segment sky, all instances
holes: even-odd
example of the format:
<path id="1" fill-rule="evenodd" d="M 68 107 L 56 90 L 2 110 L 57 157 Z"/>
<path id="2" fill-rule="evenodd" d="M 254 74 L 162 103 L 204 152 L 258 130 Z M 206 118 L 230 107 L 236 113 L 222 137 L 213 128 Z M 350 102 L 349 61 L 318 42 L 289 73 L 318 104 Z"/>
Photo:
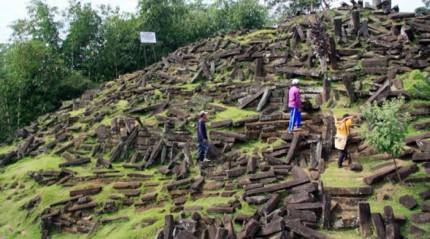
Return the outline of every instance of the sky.
<path id="1" fill-rule="evenodd" d="M 11 31 L 9 27 L 15 20 L 25 18 L 27 14 L 27 10 L 26 7 L 31 0 L 0 0 L 0 43 L 7 42 L 11 35 Z M 108 4 L 114 7 L 120 7 L 121 11 L 131 12 L 135 12 L 137 8 L 138 0 L 81 0 L 81 2 L 91 2 L 93 6 L 97 6 L 101 4 Z M 410 12 L 420 6 L 423 6 L 422 0 L 392 0 L 393 6 L 397 4 L 400 6 L 400 10 L 404 12 Z M 51 6 L 57 6 L 60 10 L 64 10 L 68 4 L 68 0 L 45 0 Z M 345 0 L 346 3 L 350 1 Z M 368 0 L 364 0 L 365 2 Z M 340 1 L 336 1 L 339 3 Z"/>

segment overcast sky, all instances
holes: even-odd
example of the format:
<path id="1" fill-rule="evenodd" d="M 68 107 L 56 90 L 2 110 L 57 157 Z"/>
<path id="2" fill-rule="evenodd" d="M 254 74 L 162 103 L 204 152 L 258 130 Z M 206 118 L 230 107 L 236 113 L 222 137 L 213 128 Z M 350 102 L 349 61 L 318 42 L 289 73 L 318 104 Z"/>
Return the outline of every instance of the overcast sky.
<path id="1" fill-rule="evenodd" d="M 18 19 L 25 18 L 27 13 L 26 7 L 31 0 L 0 0 L 0 43 L 7 42 L 10 36 L 11 32 L 9 25 L 13 22 Z M 129 12 L 135 12 L 137 7 L 138 0 L 81 0 L 81 2 L 91 2 L 93 6 L 97 6 L 101 4 L 109 4 L 114 7 L 118 6 L 121 10 Z M 392 0 L 393 5 L 398 4 L 400 7 L 401 11 L 409 12 L 412 11 L 418 7 L 423 5 L 422 0 Z M 48 4 L 52 6 L 57 6 L 61 10 L 65 9 L 68 3 L 68 0 L 46 0 Z"/>

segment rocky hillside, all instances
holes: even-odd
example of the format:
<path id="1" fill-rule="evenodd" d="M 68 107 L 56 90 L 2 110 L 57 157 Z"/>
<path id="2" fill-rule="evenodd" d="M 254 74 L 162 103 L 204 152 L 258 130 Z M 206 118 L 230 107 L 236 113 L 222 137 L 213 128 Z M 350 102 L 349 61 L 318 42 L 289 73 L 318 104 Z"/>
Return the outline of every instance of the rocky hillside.
<path id="1" fill-rule="evenodd" d="M 156 64 L 103 85 L 100 89 L 87 92 L 80 98 L 64 104 L 59 111 L 41 117 L 29 126 L 19 130 L 14 141 L 0 147 L 0 236 L 6 238 L 306 238 L 364 238 L 373 236 L 379 238 L 427 238 L 430 234 L 430 99 L 428 94 L 430 63 L 430 17 L 397 12 L 384 1 L 375 9 L 344 5 L 340 8 L 320 13 L 323 29 L 329 40 L 325 48 L 329 53 L 328 82 L 324 83 L 317 54 L 315 15 L 297 16 L 272 29 L 236 32 L 201 41 L 179 49 Z M 397 164 L 404 183 L 399 184 L 394 174 L 395 168 L 388 156 L 379 154 L 360 137 L 361 124 L 360 107 L 367 102 L 379 102 L 402 95 L 414 120 L 408 131 L 407 146 Z M 336 168 L 336 152 L 333 148 L 334 118 L 347 112 L 354 113 L 356 121 L 352 136 L 351 160 L 347 168 Z M 303 131 L 288 134 L 287 92 L 292 78 L 300 78 L 304 100 Z M 195 127 L 197 111 L 209 110 L 209 133 L 212 146 L 209 155 L 212 161 L 199 166 L 196 162 Z"/>

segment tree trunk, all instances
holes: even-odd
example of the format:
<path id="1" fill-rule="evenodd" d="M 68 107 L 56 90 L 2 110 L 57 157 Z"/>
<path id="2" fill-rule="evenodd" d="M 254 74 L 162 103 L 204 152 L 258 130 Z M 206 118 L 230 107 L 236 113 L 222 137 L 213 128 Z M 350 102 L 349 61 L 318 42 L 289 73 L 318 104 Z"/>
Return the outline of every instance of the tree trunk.
<path id="1" fill-rule="evenodd" d="M 17 120 L 17 128 L 20 128 L 21 116 L 21 90 L 20 88 L 18 95 L 18 105 Z"/>

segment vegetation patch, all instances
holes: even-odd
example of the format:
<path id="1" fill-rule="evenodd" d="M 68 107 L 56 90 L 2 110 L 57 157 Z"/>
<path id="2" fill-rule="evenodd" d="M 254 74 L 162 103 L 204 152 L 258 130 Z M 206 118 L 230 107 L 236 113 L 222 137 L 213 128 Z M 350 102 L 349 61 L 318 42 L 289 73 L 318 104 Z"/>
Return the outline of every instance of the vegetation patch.
<path id="1" fill-rule="evenodd" d="M 402 80 L 404 85 L 405 90 L 411 94 L 414 98 L 430 100 L 430 76 L 428 72 L 426 72 L 418 70 L 414 70 L 410 72 L 408 72 L 398 77 L 398 79 Z"/>
<path id="2" fill-rule="evenodd" d="M 251 110 L 241 109 L 232 106 L 228 106 L 222 105 L 227 108 L 227 109 L 223 111 L 216 114 L 212 121 L 218 121 L 230 119 L 234 121 L 235 120 L 237 120 L 259 114 L 256 112 Z"/>

